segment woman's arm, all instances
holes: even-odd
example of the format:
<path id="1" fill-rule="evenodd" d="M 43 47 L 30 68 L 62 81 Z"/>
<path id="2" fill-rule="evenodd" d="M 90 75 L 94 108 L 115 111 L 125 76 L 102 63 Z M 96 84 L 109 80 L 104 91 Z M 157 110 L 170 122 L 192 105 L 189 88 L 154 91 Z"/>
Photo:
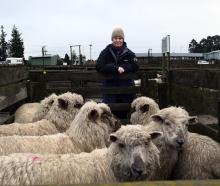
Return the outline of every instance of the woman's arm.
<path id="1" fill-rule="evenodd" d="M 113 63 L 107 63 L 107 59 L 108 60 L 106 56 L 105 56 L 103 51 L 102 51 L 97 60 L 96 69 L 98 72 L 112 74 L 118 73 L 118 67 Z"/>

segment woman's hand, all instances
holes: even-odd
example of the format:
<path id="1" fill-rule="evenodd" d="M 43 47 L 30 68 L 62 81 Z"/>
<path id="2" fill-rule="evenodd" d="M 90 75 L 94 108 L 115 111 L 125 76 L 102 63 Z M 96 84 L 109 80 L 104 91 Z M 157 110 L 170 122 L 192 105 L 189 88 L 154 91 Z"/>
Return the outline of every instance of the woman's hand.
<path id="1" fill-rule="evenodd" d="M 118 70 L 119 74 L 125 73 L 123 72 L 125 71 L 123 67 L 118 67 Z"/>

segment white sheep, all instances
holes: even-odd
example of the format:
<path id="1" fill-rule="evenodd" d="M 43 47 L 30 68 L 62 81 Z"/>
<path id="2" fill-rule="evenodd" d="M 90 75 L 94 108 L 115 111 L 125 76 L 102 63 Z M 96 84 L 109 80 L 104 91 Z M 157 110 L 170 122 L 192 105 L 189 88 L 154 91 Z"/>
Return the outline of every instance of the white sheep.
<path id="1" fill-rule="evenodd" d="M 47 114 L 51 108 L 53 104 L 57 98 L 57 95 L 54 93 L 51 94 L 51 95 L 47 97 L 42 100 L 41 99 L 40 106 L 40 107 L 34 115 L 32 120 L 33 122 L 38 121 L 44 118 Z"/>
<path id="2" fill-rule="evenodd" d="M 17 123 L 30 123 L 36 121 L 38 121 L 44 118 L 44 117 L 47 113 L 51 107 L 53 103 L 57 96 L 57 95 L 53 93 L 49 96 L 45 98 L 39 103 L 35 102 L 36 103 L 28 103 L 24 104 L 17 109 L 15 113 L 15 117 L 14 122 Z"/>
<path id="3" fill-rule="evenodd" d="M 180 153 L 178 159 L 178 161 L 173 171 L 172 179 L 176 179 L 183 180 L 188 179 L 186 180 L 195 179 L 203 180 L 206 179 L 220 179 L 220 145 L 209 137 L 194 133 L 188 132 L 188 136 L 187 143 L 182 147 L 184 147 Z"/>
<path id="4" fill-rule="evenodd" d="M 69 92 L 67 92 L 58 96 L 55 100 L 51 108 L 44 118 L 48 120 L 53 123 L 60 132 L 65 132 L 69 127 L 71 123 L 74 119 L 79 110 L 82 106 L 84 104 L 84 100 L 82 96 L 78 94 Z"/>
<path id="5" fill-rule="evenodd" d="M 57 97 L 58 98 L 54 99 L 54 102 L 49 111 L 44 118 L 46 118 L 39 121 L 38 121 L 30 123 L 21 124 L 17 123 L 13 123 L 8 125 L 1 125 L 0 128 L 0 136 L 10 136 L 14 135 L 29 136 L 39 136 L 43 135 L 54 134 L 65 131 L 65 130 L 69 128 L 71 122 L 74 120 L 75 116 L 78 112 L 83 103 L 83 99 L 81 95 L 76 94 L 68 92 L 57 96 Z M 43 101 L 44 107 L 44 108 L 39 110 L 41 110 L 41 117 L 48 109 L 46 105 L 49 105 L 49 100 L 52 101 L 52 96 L 51 99 L 47 99 Z"/>
<path id="6" fill-rule="evenodd" d="M 0 156 L 0 185 L 53 185 L 76 184 L 87 184 L 120 182 L 129 181 L 137 181 L 151 179 L 152 175 L 157 167 L 159 166 L 159 152 L 155 145 L 152 143 L 151 139 L 154 139 L 161 134 L 157 132 L 147 133 L 141 125 L 130 125 L 122 126 L 117 132 L 110 135 L 112 143 L 109 148 L 97 149 L 90 153 L 55 155 L 23 154 L 13 154 L 9 156 Z"/>
<path id="7" fill-rule="evenodd" d="M 148 97 L 142 96 L 137 98 L 132 102 L 131 107 L 131 109 L 135 111 L 131 114 L 130 122 L 133 124 L 137 124 L 146 125 L 151 120 L 150 116 L 154 114 L 158 111 L 159 111 L 159 107 L 157 103 L 152 99 Z"/>
<path id="8" fill-rule="evenodd" d="M 14 122 L 19 123 L 29 123 L 33 121 L 33 118 L 35 114 L 39 109 L 40 107 L 40 103 L 35 102 L 33 103 L 26 103 L 19 107 L 15 112 L 14 118 Z"/>
<path id="9" fill-rule="evenodd" d="M 92 101 L 91 101 L 84 104 L 75 118 L 72 122 L 70 127 L 65 133 L 61 133 L 52 135 L 36 136 L 4 136 L 0 138 L 0 155 L 7 155 L 11 153 L 21 152 L 34 153 L 42 153 L 46 154 L 51 153 L 58 153 L 62 154 L 67 153 L 71 153 L 90 152 L 96 148 L 103 148 L 109 145 L 109 134 L 116 130 L 120 127 L 118 122 L 115 118 L 111 113 L 107 105 L 102 104 L 98 104 Z"/>
<path id="10" fill-rule="evenodd" d="M 190 122 L 191 118 L 186 110 L 180 107 L 176 107 L 170 106 L 172 107 L 165 108 L 160 110 L 155 114 L 151 116 L 152 120 L 149 124 L 145 126 L 147 131 L 152 131 L 156 130 L 162 132 L 163 134 L 161 137 L 155 140 L 154 141 L 155 144 L 160 151 L 160 168 L 157 170 L 155 175 L 153 179 L 156 180 L 161 180 L 170 179 L 172 172 L 173 169 L 175 165 L 178 160 L 178 155 L 179 151 L 187 140 L 187 129 L 186 125 Z"/>

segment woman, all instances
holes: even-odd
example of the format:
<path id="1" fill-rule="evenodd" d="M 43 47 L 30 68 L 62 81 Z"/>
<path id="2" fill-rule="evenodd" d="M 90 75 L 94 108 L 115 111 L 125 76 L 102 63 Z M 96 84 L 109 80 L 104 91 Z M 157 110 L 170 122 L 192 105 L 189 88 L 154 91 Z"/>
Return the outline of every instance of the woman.
<path id="1" fill-rule="evenodd" d="M 112 43 L 107 46 L 100 54 L 97 60 L 97 63 L 96 68 L 98 72 L 106 74 L 114 74 L 120 76 L 121 74 L 128 73 L 132 73 L 137 71 L 138 70 L 138 66 L 136 63 L 137 60 L 135 55 L 132 51 L 128 49 L 124 40 L 124 33 L 122 29 L 120 28 L 115 28 L 112 33 L 111 39 Z M 103 98 L 103 102 L 108 103 L 130 103 L 134 100 L 134 96 L 130 94 L 116 95 L 112 94 L 114 95 L 104 95 Z M 119 79 L 115 80 L 105 80 L 104 85 L 107 86 L 133 86 L 134 84 L 133 80 L 129 79 L 126 79 L 122 80 Z M 125 119 L 127 114 L 127 112 L 121 111 L 116 111 L 118 112 L 114 112 L 114 113 L 117 117 L 121 119 Z"/>

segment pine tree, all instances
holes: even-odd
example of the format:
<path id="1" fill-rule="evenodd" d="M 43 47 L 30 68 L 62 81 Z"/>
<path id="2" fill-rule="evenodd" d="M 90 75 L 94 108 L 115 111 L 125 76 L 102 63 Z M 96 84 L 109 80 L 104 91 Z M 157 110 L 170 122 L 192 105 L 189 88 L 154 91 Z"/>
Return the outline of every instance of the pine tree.
<path id="1" fill-rule="evenodd" d="M 18 30 L 15 26 L 14 24 L 12 31 L 12 35 L 11 33 L 12 38 L 11 38 L 9 47 L 10 49 L 10 56 L 13 57 L 24 57 L 24 48 L 23 39 L 21 39 L 21 32 L 20 34 Z"/>
<path id="2" fill-rule="evenodd" d="M 4 32 L 4 28 L 2 24 L 1 26 L 1 30 L 0 39 L 0 61 L 5 61 L 7 57 L 7 44 L 6 39 L 5 39 L 7 34 Z"/>

